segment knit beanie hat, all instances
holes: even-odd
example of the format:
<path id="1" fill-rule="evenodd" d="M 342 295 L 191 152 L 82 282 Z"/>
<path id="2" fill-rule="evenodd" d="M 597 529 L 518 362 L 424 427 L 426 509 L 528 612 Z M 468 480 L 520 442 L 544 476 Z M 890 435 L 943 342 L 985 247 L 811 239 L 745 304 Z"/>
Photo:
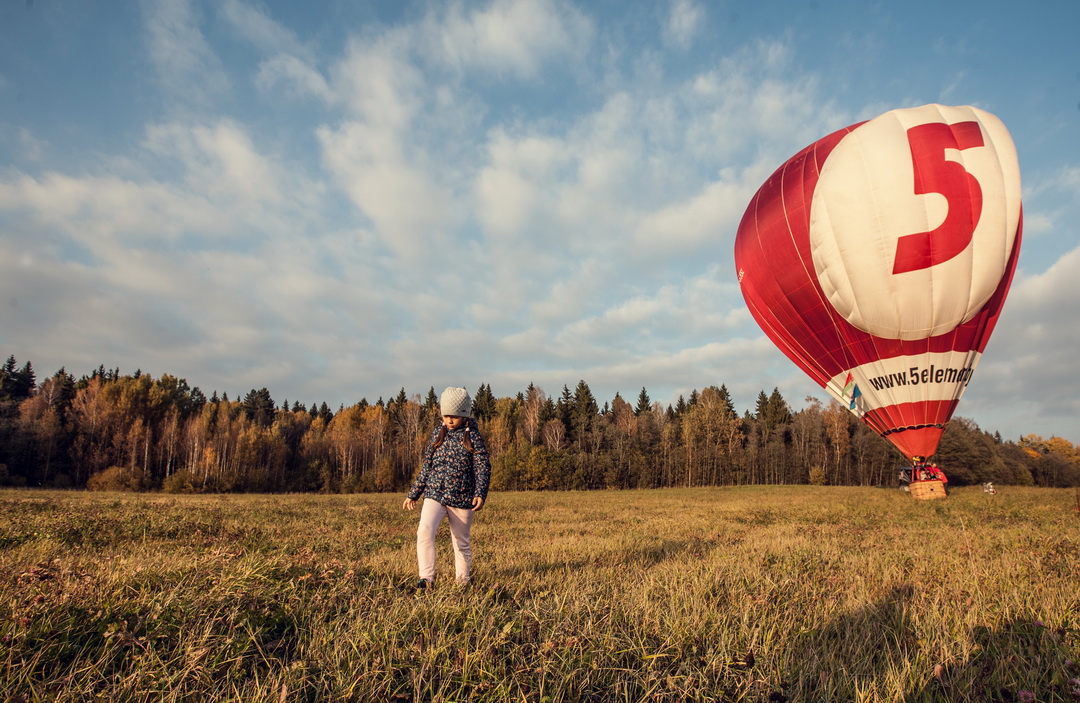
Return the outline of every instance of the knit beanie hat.
<path id="1" fill-rule="evenodd" d="M 471 411 L 472 401 L 467 390 L 459 387 L 448 387 L 443 392 L 440 399 L 440 413 L 444 416 L 471 417 Z"/>

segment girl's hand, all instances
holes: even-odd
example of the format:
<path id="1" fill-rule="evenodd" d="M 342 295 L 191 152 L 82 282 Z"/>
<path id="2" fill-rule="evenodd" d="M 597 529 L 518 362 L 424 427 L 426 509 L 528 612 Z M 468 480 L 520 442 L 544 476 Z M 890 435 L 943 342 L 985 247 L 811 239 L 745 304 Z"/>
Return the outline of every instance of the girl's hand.
<path id="1" fill-rule="evenodd" d="M 410 511 L 414 509 L 416 505 L 416 501 L 412 499 L 406 498 L 403 504 L 403 509 L 406 510 L 410 510 Z"/>
<path id="2" fill-rule="evenodd" d="M 481 496 L 477 496 L 473 498 L 472 504 L 473 508 L 472 509 L 474 512 L 482 509 L 484 502 L 484 498 L 480 497 Z"/>

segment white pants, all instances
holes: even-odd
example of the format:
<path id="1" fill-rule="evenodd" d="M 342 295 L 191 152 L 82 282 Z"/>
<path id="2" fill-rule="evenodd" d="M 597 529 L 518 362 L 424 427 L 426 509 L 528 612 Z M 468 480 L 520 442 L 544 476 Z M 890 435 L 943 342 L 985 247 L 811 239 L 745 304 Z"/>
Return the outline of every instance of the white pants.
<path id="1" fill-rule="evenodd" d="M 435 541 L 438 528 L 444 517 L 449 521 L 455 559 L 455 572 L 457 581 L 463 583 L 469 581 L 471 560 L 470 533 L 474 510 L 444 506 L 437 501 L 424 498 L 422 505 L 419 526 L 417 532 L 417 558 L 420 578 L 434 582 L 436 553 Z"/>

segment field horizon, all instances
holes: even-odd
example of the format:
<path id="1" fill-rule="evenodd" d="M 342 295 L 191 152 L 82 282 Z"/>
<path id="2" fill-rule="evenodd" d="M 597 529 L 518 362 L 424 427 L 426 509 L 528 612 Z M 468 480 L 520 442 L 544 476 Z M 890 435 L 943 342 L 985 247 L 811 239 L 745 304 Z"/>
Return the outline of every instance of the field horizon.
<path id="1" fill-rule="evenodd" d="M 1001 487 L 995 496 L 974 487 L 955 489 L 946 501 L 918 501 L 895 489 L 796 485 L 612 491 L 494 493 L 474 524 L 473 583 L 454 587 L 446 526 L 440 531 L 437 585 L 431 592 L 414 593 L 416 513 L 401 511 L 402 494 L 183 495 L 0 490 L 0 695 L 4 700 L 513 701 L 701 700 L 706 701 L 1080 701 L 1080 518 L 1073 489 Z"/>

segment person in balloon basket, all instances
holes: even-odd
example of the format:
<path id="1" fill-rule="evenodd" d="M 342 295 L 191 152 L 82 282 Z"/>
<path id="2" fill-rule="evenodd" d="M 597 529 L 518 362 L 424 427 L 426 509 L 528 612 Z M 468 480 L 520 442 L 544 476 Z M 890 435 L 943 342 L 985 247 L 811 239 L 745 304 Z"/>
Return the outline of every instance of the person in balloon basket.
<path id="1" fill-rule="evenodd" d="M 948 495 L 948 480 L 944 472 L 933 462 L 931 462 L 926 465 L 924 472 L 929 480 L 937 480 L 941 481 L 945 495 Z"/>
<path id="2" fill-rule="evenodd" d="M 914 456 L 911 474 L 913 480 L 925 481 L 926 480 L 937 480 L 941 481 L 945 494 L 948 495 L 948 480 L 944 472 L 933 462 L 928 462 L 923 456 Z"/>
<path id="3" fill-rule="evenodd" d="M 418 590 L 434 586 L 436 549 L 434 541 L 443 518 L 448 521 L 453 545 L 456 583 L 463 584 L 469 582 L 472 557 L 470 535 L 474 514 L 482 508 L 486 500 L 490 481 L 490 464 L 489 455 L 471 410 L 472 401 L 466 389 L 457 387 L 447 387 L 440 397 L 441 422 L 432 432 L 425 451 L 421 468 L 403 504 L 403 509 L 413 510 L 422 495 L 423 500 L 417 534 Z"/>

